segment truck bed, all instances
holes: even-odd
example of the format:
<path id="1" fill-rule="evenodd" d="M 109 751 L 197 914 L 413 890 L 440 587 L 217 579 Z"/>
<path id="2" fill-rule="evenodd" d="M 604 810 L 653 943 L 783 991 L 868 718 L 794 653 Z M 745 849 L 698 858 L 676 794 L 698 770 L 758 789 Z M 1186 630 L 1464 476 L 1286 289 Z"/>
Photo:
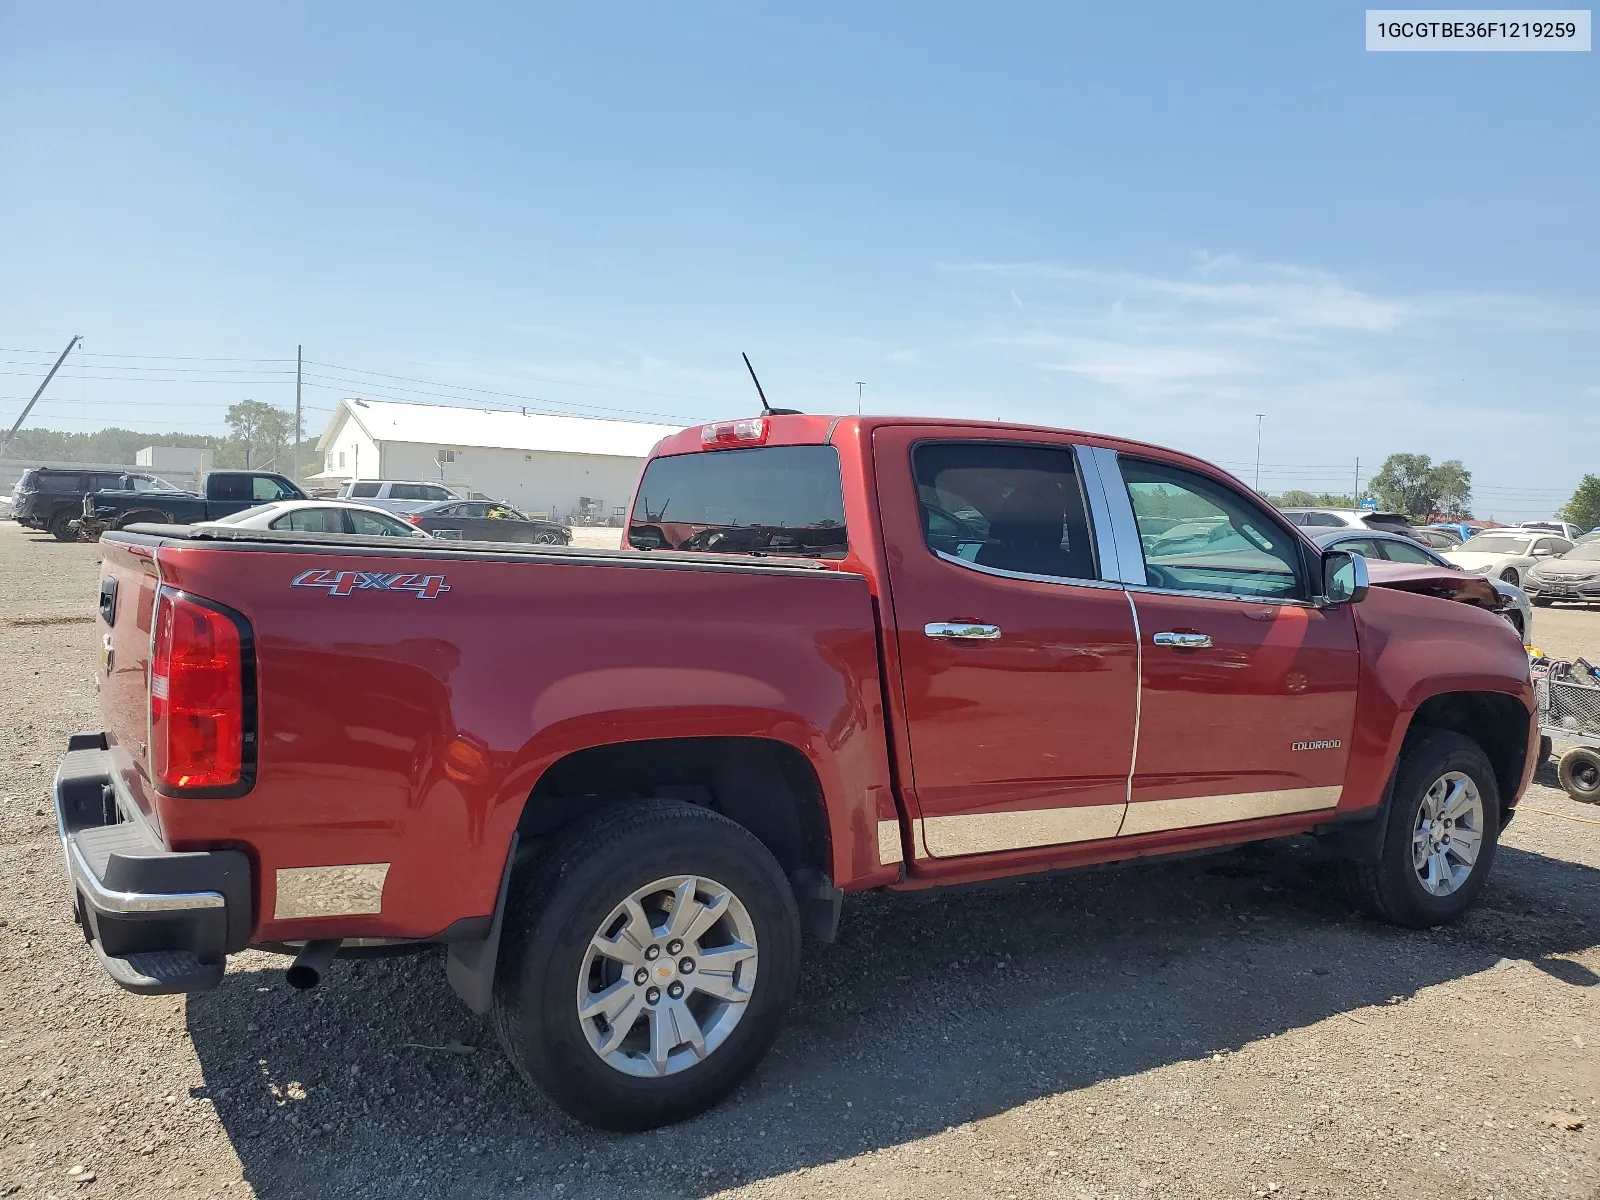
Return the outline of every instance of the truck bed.
<path id="1" fill-rule="evenodd" d="M 112 667 L 102 684 L 109 760 L 122 804 L 174 851 L 245 843 L 254 863 L 258 943 L 315 935 L 314 870 L 323 864 L 371 864 L 380 899 L 373 912 L 338 916 L 342 936 L 428 938 L 491 913 L 511 838 L 534 783 L 570 751 L 643 738 L 760 737 L 792 747 L 811 762 L 827 794 L 834 878 L 844 881 L 878 870 L 875 819 L 860 815 L 861 797 L 889 793 L 875 614 L 865 579 L 805 560 L 420 541 L 187 526 L 137 526 L 104 536 L 107 575 L 115 579 Z M 246 620 L 253 639 L 257 722 L 255 783 L 241 795 L 206 799 L 161 795 L 152 784 L 144 746 L 151 617 L 158 584 L 227 606 Z"/>

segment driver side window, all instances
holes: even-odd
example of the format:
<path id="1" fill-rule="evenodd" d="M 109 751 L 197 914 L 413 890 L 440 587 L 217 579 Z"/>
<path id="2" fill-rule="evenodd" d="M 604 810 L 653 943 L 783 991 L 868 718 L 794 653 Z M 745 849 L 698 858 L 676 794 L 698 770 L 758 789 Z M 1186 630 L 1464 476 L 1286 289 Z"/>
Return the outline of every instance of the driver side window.
<path id="1" fill-rule="evenodd" d="M 1168 464 L 1120 457 L 1119 462 L 1135 516 L 1145 560 L 1148 586 L 1169 590 L 1189 591 L 1266 600 L 1303 600 L 1308 595 L 1301 579 L 1300 546 L 1291 534 L 1243 496 L 1213 479 Z"/>

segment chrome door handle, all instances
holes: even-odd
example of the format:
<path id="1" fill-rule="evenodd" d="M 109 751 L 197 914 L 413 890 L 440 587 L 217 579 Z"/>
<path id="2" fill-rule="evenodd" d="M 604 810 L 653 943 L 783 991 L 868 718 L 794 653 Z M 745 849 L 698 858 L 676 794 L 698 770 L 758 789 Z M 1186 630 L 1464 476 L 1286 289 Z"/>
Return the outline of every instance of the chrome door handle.
<path id="1" fill-rule="evenodd" d="M 939 639 L 984 640 L 993 640 L 1001 638 L 1001 630 L 997 625 L 969 622 L 933 622 L 925 625 L 924 632 L 927 637 Z"/>
<path id="2" fill-rule="evenodd" d="M 1188 632 L 1158 632 L 1153 635 L 1154 645 L 1194 649 L 1213 647 L 1212 638 L 1207 634 Z"/>

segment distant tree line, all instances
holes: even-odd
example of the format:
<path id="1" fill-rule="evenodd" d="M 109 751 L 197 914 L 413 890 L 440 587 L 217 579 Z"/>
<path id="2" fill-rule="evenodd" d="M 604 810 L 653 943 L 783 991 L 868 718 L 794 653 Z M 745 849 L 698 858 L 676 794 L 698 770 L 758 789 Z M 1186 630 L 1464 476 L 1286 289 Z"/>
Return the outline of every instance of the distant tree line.
<path id="1" fill-rule="evenodd" d="M 248 400 L 234 404 L 227 410 L 228 436 L 222 437 L 173 432 L 156 434 L 112 427 L 89 433 L 76 433 L 34 428 L 19 431 L 5 452 L 10 458 L 134 465 L 138 450 L 154 445 L 212 449 L 214 466 L 278 471 L 286 475 L 293 474 L 292 413 L 269 404 Z M 316 437 L 301 440 L 300 459 L 303 475 L 320 470 L 321 460 L 316 450 Z"/>
<path id="2" fill-rule="evenodd" d="M 1460 460 L 1449 460 L 1435 465 L 1429 455 L 1400 453 L 1389 456 L 1371 482 L 1371 493 L 1382 510 L 1401 513 L 1416 519 L 1466 519 L 1471 517 L 1472 475 Z M 1347 494 L 1321 493 L 1292 489 L 1267 499 L 1279 508 L 1356 508 L 1360 500 Z"/>

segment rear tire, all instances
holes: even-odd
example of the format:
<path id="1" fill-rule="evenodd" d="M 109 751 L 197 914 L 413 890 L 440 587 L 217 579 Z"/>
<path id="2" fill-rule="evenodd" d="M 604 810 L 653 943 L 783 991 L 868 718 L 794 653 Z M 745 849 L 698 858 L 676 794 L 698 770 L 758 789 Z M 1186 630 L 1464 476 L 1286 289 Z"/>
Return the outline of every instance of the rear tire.
<path id="1" fill-rule="evenodd" d="M 1577 745 L 1566 751 L 1558 761 L 1557 770 L 1559 784 L 1572 799 L 1587 803 L 1600 803 L 1600 751 Z"/>
<path id="2" fill-rule="evenodd" d="M 547 531 L 539 531 L 532 537 L 532 544 L 539 545 L 554 545 L 559 544 L 560 539 L 555 533 Z"/>
<path id="3" fill-rule="evenodd" d="M 48 525 L 48 532 L 57 540 L 63 542 L 75 542 L 79 540 L 80 536 L 77 530 L 71 528 L 71 522 L 77 518 L 70 510 L 63 509 L 52 515 Z"/>
<path id="4" fill-rule="evenodd" d="M 1500 830 L 1500 800 L 1493 768 L 1477 743 L 1453 731 L 1424 728 L 1407 735 L 1387 807 L 1384 846 L 1377 864 L 1344 863 L 1343 874 L 1347 894 L 1356 908 L 1390 923 L 1415 928 L 1436 926 L 1456 919 L 1477 899 L 1491 868 Z M 1453 804 L 1469 802 L 1470 822 L 1461 810 L 1451 814 Z M 1460 859 L 1470 843 L 1474 846 L 1470 865 Z M 1437 819 L 1427 820 L 1424 804 L 1433 805 Z M 1451 839 L 1442 847 L 1432 846 L 1436 835 Z M 1437 888 L 1424 883 L 1424 871 Z"/>
<path id="5" fill-rule="evenodd" d="M 708 809 L 674 801 L 653 800 L 615 806 L 564 832 L 512 882 L 493 1003 L 493 1020 L 502 1044 L 516 1069 L 573 1117 L 618 1132 L 644 1130 L 692 1117 L 724 1099 L 753 1071 L 778 1034 L 795 988 L 800 956 L 800 922 L 792 890 L 777 860 L 747 829 Z M 709 896 L 727 894 L 727 925 L 744 931 L 729 942 L 721 919 L 672 949 L 671 910 L 657 907 L 668 891 L 651 891 L 638 910 L 644 924 L 636 924 L 628 903 L 664 879 L 690 879 L 695 913 L 711 911 Z M 616 1006 L 617 1022 L 579 1016 L 579 1003 L 635 985 L 658 994 Z M 755 952 L 728 971 L 682 969 L 684 959 L 736 944 L 746 947 L 753 936 Z M 614 955 L 597 958 L 594 947 L 627 945 L 627 934 L 640 935 L 630 946 L 655 947 L 656 955 L 632 954 L 624 968 Z M 665 1043 L 659 1068 L 652 1065 L 658 1023 Z M 735 990 L 745 999 L 726 1001 Z"/>

